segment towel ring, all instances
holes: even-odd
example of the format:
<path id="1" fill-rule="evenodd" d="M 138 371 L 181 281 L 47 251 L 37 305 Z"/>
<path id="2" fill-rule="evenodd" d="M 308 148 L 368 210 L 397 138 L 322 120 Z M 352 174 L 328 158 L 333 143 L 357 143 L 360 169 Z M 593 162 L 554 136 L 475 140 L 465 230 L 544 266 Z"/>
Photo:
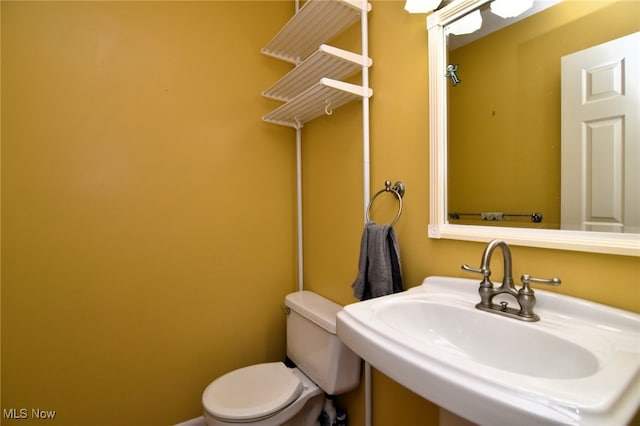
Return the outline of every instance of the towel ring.
<path id="1" fill-rule="evenodd" d="M 398 200 L 399 204 L 398 211 L 394 219 L 390 224 L 391 227 L 396 224 L 400 217 L 402 212 L 403 207 L 403 203 L 402 199 L 405 192 L 405 188 L 404 184 L 400 181 L 396 182 L 392 188 L 391 181 L 387 180 L 385 183 L 385 188 L 377 192 L 372 198 L 367 207 L 366 212 L 366 222 L 371 224 L 370 214 L 370 210 L 374 202 L 378 196 L 382 194 L 387 192 L 391 192 Z"/>

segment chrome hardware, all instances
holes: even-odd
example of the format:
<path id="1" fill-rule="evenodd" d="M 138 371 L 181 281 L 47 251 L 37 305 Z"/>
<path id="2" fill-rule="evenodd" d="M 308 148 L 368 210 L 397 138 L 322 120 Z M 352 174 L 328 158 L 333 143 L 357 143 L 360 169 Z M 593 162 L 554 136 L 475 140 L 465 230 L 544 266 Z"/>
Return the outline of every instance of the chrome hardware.
<path id="1" fill-rule="evenodd" d="M 482 274 L 486 279 L 490 275 L 490 271 L 487 269 L 480 269 L 472 268 L 465 264 L 461 266 L 461 268 L 466 271 L 475 273 Z"/>
<path id="2" fill-rule="evenodd" d="M 521 275 L 522 287 L 518 290 L 514 285 L 512 274 L 512 261 L 510 249 L 506 242 L 499 240 L 493 240 L 486 247 L 482 255 L 480 268 L 474 268 L 462 264 L 462 269 L 469 272 L 482 274 L 483 278 L 480 283 L 479 292 L 481 301 L 476 305 L 477 309 L 502 315 L 521 320 L 533 322 L 541 319 L 533 311 L 536 301 L 534 293 L 530 286 L 531 283 L 542 284 L 557 286 L 561 284 L 561 280 L 556 277 L 549 279 L 534 278 L 527 274 Z M 504 275 L 502 284 L 498 287 L 494 287 L 494 283 L 490 279 L 491 272 L 490 267 L 490 262 L 493 251 L 498 247 L 502 249 L 504 264 Z M 493 303 L 493 298 L 502 294 L 511 295 L 519 305 L 519 309 L 508 307 L 508 302 L 502 300 L 499 305 Z"/>
<path id="3" fill-rule="evenodd" d="M 493 212 L 466 213 L 460 212 L 450 212 L 447 214 L 450 219 L 456 220 L 460 220 L 462 216 L 480 216 L 480 220 L 487 221 L 503 221 L 507 217 L 529 217 L 532 222 L 537 223 L 541 223 L 543 219 L 543 214 L 535 212 L 530 214 L 515 213 Z"/>
<path id="4" fill-rule="evenodd" d="M 447 73 L 446 72 L 445 77 L 451 78 L 453 85 L 453 86 L 457 86 L 461 81 L 456 74 L 459 68 L 459 64 L 449 64 L 446 69 Z"/>
<path id="5" fill-rule="evenodd" d="M 551 279 L 541 279 L 532 277 L 526 273 L 521 276 L 521 280 L 525 288 L 529 287 L 530 283 L 544 284 L 547 285 L 558 286 L 561 284 L 561 280 L 559 278 L 555 277 Z"/>
<path id="6" fill-rule="evenodd" d="M 392 226 L 396 224 L 399 219 L 402 212 L 403 206 L 403 202 L 402 200 L 405 193 L 405 184 L 401 181 L 397 181 L 391 187 L 391 181 L 387 180 L 385 182 L 385 188 L 379 191 L 373 195 L 366 209 L 365 216 L 367 224 L 371 222 L 370 213 L 371 208 L 376 198 L 382 194 L 386 193 L 390 193 L 394 195 L 397 199 L 399 204 L 398 211 L 394 219 L 389 225 Z"/>

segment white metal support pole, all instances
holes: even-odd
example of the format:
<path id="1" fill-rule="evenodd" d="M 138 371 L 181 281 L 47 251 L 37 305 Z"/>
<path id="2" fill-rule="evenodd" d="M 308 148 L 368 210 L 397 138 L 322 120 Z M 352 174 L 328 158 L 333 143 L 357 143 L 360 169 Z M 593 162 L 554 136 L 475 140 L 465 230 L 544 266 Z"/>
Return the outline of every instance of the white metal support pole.
<path id="1" fill-rule="evenodd" d="M 371 367 L 369 363 L 365 361 L 364 363 L 365 371 L 365 426 L 372 426 L 372 414 L 371 416 L 372 408 L 372 394 L 371 371 Z"/>
<path id="2" fill-rule="evenodd" d="M 369 111 L 369 98 L 365 96 L 362 100 L 363 146 L 363 198 L 364 202 L 363 215 L 363 219 L 366 225 L 366 211 L 369 203 L 370 195 L 370 134 Z M 364 361 L 365 375 L 365 426 L 372 426 L 372 398 L 371 367 L 369 363 Z M 361 33 L 362 55 L 365 59 L 369 57 L 368 46 L 368 0 L 362 0 Z M 368 66 L 362 66 L 362 84 L 365 90 L 369 90 L 369 71 Z"/>
<path id="3" fill-rule="evenodd" d="M 299 127 L 296 128 L 296 147 L 297 191 L 297 237 L 298 277 L 298 290 L 301 291 L 304 289 L 303 276 L 304 261 L 303 254 L 303 227 L 302 204 L 302 154 L 301 137 L 302 129 Z"/>
<path id="4" fill-rule="evenodd" d="M 370 133 L 369 110 L 369 97 L 365 96 L 362 98 L 363 148 L 363 191 L 364 207 L 363 212 L 365 218 L 366 216 L 366 210 L 369 204 L 370 192 Z M 369 57 L 368 46 L 368 4 L 367 0 L 363 0 L 363 7 L 361 21 L 362 55 L 365 59 Z M 363 64 L 362 69 L 362 86 L 366 92 L 369 88 L 369 67 Z"/>
<path id="5" fill-rule="evenodd" d="M 304 263 L 303 252 L 303 227 L 302 204 L 302 148 L 301 143 L 302 137 L 301 135 L 302 131 L 301 127 L 296 127 L 296 171 L 297 181 L 296 185 L 297 189 L 297 245 L 298 271 L 298 290 L 301 291 L 304 289 L 303 274 Z M 297 14 L 300 8 L 299 0 L 294 0 L 295 10 Z"/>

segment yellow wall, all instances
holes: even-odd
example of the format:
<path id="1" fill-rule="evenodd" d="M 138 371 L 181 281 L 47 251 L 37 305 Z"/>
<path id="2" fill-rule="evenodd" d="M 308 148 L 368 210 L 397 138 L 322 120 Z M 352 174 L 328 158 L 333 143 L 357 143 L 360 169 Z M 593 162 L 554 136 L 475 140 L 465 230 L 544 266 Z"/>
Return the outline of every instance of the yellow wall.
<path id="1" fill-rule="evenodd" d="M 284 346 L 284 323 L 280 309 L 283 295 L 295 288 L 295 178 L 293 131 L 260 122 L 259 117 L 275 106 L 259 94 L 289 67 L 258 52 L 293 11 L 291 2 L 105 3 L 15 3 L 2 3 L 2 408 L 40 408 L 58 411 L 56 424 L 170 424 L 200 415 L 200 392 L 213 377 L 242 365 L 281 358 Z M 425 276 L 437 274 L 460 276 L 459 264 L 479 261 L 483 244 L 428 239 L 428 155 L 427 44 L 424 16 L 404 13 L 402 1 L 374 1 L 370 19 L 371 79 L 372 191 L 378 191 L 386 179 L 406 182 L 405 209 L 397 228 L 406 287 L 417 286 Z M 305 278 L 307 287 L 343 304 L 354 302 L 350 286 L 355 277 L 363 216 L 360 105 L 355 102 L 303 128 L 305 239 Z M 638 258 L 513 247 L 514 273 L 557 274 L 563 278 L 562 292 L 640 312 Z M 437 425 L 437 408 L 376 372 L 374 376 L 374 424 Z M 340 398 L 354 425 L 363 425 L 363 390 L 359 389 Z M 339 46 L 358 45 L 359 33 L 356 27 L 337 42 Z"/>
<path id="2" fill-rule="evenodd" d="M 560 57 L 640 30 L 640 3 L 627 1 L 589 2 L 568 0 L 519 23 L 452 51 L 448 62 L 458 64 L 463 83 L 449 89 L 449 113 L 450 125 L 449 156 L 456 161 L 449 161 L 449 210 L 462 212 L 500 211 L 518 213 L 540 212 L 544 217 L 542 224 L 532 225 L 528 218 L 506 218 L 521 225 L 556 229 L 560 228 L 560 159 L 561 137 Z M 466 224 L 478 218 L 461 217 Z M 488 178 L 492 172 L 496 178 Z"/>
<path id="3" fill-rule="evenodd" d="M 281 359 L 284 353 L 284 316 L 280 307 L 285 294 L 295 289 L 295 150 L 292 130 L 264 124 L 259 117 L 275 106 L 259 93 L 290 67 L 260 54 L 260 49 L 292 12 L 291 2 L 44 2 L 2 2 L 2 408 L 56 410 L 55 425 L 171 424 L 201 415 L 200 393 L 215 376 L 250 363 Z"/>

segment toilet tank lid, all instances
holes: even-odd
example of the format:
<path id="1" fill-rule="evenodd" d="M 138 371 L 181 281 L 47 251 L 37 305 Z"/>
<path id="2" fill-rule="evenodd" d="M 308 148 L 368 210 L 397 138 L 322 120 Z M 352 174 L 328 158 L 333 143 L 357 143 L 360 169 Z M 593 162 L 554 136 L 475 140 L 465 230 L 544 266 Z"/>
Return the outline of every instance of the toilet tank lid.
<path id="1" fill-rule="evenodd" d="M 336 315 L 343 307 L 313 292 L 304 290 L 289 294 L 285 298 L 285 305 L 289 308 L 323 328 L 332 334 L 336 334 Z"/>

